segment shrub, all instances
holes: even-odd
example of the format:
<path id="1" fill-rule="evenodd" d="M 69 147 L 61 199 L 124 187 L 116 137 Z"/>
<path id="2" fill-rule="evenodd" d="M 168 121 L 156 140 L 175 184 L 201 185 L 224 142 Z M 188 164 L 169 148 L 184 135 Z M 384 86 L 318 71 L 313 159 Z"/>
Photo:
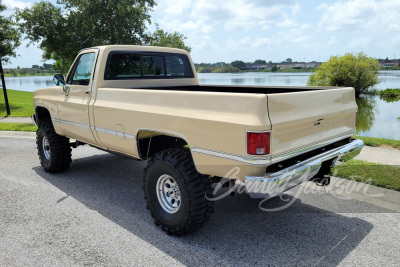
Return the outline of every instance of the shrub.
<path id="1" fill-rule="evenodd" d="M 367 92 L 369 88 L 379 83 L 380 81 L 378 77 L 379 64 L 377 60 L 368 56 L 360 51 L 357 55 L 352 53 L 347 53 L 343 56 L 333 56 L 326 62 L 320 65 L 315 73 L 311 74 L 307 83 L 310 86 L 331 86 L 354 87 L 357 98 L 361 94 Z"/>

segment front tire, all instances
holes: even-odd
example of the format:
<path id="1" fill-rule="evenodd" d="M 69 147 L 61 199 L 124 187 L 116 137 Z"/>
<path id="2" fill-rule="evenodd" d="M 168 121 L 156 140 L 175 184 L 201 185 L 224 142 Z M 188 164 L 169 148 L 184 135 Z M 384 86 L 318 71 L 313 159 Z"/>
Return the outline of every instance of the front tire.
<path id="1" fill-rule="evenodd" d="M 199 174 L 196 170 L 190 153 L 182 149 L 167 149 L 156 154 L 149 161 L 144 173 L 144 184 L 143 189 L 147 203 L 147 207 L 150 211 L 156 225 L 161 226 L 162 230 L 168 234 L 180 236 L 193 232 L 199 229 L 208 221 L 213 210 L 213 202 L 207 200 L 206 196 L 211 196 L 211 181 L 206 176 Z"/>
<path id="2" fill-rule="evenodd" d="M 68 169 L 71 162 L 71 148 L 69 143 L 69 139 L 63 136 L 58 135 L 55 131 L 53 126 L 51 122 L 45 122 L 40 124 L 36 134 L 36 141 L 40 162 L 46 172 L 55 173 L 62 172 Z"/>

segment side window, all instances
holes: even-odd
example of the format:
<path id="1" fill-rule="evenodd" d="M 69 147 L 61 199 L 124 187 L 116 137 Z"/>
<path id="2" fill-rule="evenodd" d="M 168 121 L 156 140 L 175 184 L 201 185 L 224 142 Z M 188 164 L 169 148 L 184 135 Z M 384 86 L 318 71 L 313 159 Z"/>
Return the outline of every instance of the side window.
<path id="1" fill-rule="evenodd" d="M 74 85 L 89 85 L 93 67 L 94 62 L 95 58 L 95 53 L 88 53 L 81 55 L 75 69 L 73 73 L 69 78 L 68 83 Z"/>
<path id="2" fill-rule="evenodd" d="M 190 76 L 190 72 L 187 70 L 191 68 L 190 67 L 188 60 L 187 62 L 187 57 L 183 57 L 178 55 L 175 55 L 171 56 L 166 56 L 165 59 L 167 72 L 167 76 Z"/>

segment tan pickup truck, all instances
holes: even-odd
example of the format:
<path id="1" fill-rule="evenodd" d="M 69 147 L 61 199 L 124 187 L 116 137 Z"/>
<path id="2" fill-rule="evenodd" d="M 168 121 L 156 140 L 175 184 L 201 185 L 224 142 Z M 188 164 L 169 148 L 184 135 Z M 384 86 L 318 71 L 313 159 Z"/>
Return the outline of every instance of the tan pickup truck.
<path id="1" fill-rule="evenodd" d="M 194 65 L 188 53 L 179 49 L 144 46 L 96 46 L 80 51 L 66 77 L 59 74 L 54 75 L 55 87 L 34 91 L 35 114 L 33 118 L 38 127 L 37 144 L 41 164 L 47 172 L 59 172 L 67 170 L 71 162 L 71 148 L 85 144 L 114 153 L 149 161 L 144 173 L 144 192 L 151 214 L 158 225 L 169 234 L 182 235 L 197 230 L 208 220 L 213 209 L 213 184 L 224 180 L 232 193 L 239 184 L 253 197 L 267 198 L 279 194 L 304 181 L 313 179 L 321 185 L 329 182 L 327 175 L 331 167 L 357 155 L 363 146 L 363 141 L 350 139 L 355 130 L 357 108 L 353 88 L 321 87 L 226 86 L 216 85 L 199 85 Z"/>

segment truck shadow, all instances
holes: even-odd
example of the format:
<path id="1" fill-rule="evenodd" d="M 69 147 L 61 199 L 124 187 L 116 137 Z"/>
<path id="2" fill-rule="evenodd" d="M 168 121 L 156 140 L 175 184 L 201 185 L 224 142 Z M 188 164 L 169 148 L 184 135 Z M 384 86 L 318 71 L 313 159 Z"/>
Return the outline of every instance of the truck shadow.
<path id="1" fill-rule="evenodd" d="M 259 200 L 251 199 L 244 194 L 226 198 L 215 203 L 215 211 L 210 221 L 199 231 L 191 235 L 180 238 L 166 235 L 154 225 L 146 206 L 142 191 L 142 174 L 145 163 L 108 154 L 103 154 L 90 157 L 74 159 L 69 172 L 54 175 L 47 173 L 40 167 L 32 168 L 37 174 L 68 195 L 56 201 L 60 203 L 69 197 L 71 197 L 137 236 L 185 265 L 246 265 L 255 266 L 278 265 L 299 265 L 303 266 L 318 265 L 338 265 L 369 233 L 374 226 L 368 222 L 349 216 L 345 216 L 303 203 L 301 197 L 288 208 L 278 212 L 265 212 L 259 209 Z M 278 207 L 283 203 L 278 199 L 272 199 L 265 205 L 269 207 Z M 322 202 L 325 195 L 315 197 L 317 202 Z M 337 202 L 346 201 L 337 199 Z"/>

